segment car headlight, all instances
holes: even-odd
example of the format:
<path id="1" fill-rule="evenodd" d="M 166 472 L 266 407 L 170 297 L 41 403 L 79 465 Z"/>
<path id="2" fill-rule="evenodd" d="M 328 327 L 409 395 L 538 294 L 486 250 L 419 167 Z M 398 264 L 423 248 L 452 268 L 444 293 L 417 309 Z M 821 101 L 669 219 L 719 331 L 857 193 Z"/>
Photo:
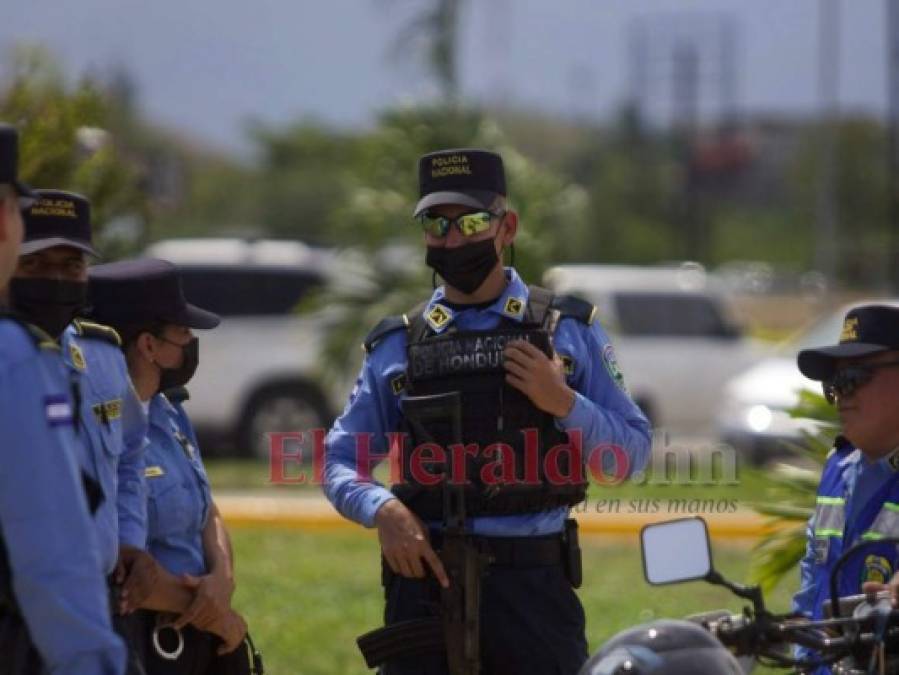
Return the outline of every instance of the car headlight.
<path id="1" fill-rule="evenodd" d="M 773 420 L 773 414 L 770 408 L 761 404 L 753 406 L 746 411 L 746 422 L 749 428 L 756 433 L 761 433 L 765 431 L 770 427 Z"/>

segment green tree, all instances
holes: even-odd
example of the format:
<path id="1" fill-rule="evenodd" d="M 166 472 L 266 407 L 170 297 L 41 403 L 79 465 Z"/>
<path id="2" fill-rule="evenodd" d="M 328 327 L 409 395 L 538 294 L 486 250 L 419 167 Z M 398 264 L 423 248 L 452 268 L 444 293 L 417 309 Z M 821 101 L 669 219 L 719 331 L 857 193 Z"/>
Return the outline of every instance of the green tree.
<path id="1" fill-rule="evenodd" d="M 791 411 L 793 417 L 815 420 L 821 424 L 820 430 L 815 434 L 804 434 L 804 441 L 793 448 L 811 461 L 815 469 L 801 469 L 783 464 L 770 473 L 769 500 L 753 506 L 758 513 L 770 517 L 775 529 L 756 546 L 753 552 L 750 572 L 751 582 L 760 584 L 765 592 L 770 592 L 779 581 L 794 570 L 806 552 L 806 524 L 814 511 L 817 488 L 824 463 L 832 447 L 838 424 L 835 408 L 826 402 L 822 395 L 802 391 L 799 404 Z"/>
<path id="2" fill-rule="evenodd" d="M 68 84 L 63 73 L 52 57 L 41 48 L 27 47 L 15 51 L 8 85 L 0 93 L 0 118 L 18 126 L 21 135 L 20 167 L 23 178 L 35 187 L 66 189 L 83 194 L 91 200 L 94 222 L 101 239 L 104 225 L 119 216 L 145 213 L 146 204 L 139 188 L 141 171 L 111 129 L 116 102 L 97 79 L 86 76 L 73 85 Z"/>

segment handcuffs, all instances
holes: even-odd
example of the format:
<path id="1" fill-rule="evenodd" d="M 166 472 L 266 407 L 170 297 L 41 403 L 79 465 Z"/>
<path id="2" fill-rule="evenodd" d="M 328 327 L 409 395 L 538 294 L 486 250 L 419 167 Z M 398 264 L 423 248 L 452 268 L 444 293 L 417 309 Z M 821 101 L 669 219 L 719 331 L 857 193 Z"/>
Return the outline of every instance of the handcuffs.
<path id="1" fill-rule="evenodd" d="M 171 624 L 165 623 L 157 623 L 153 630 L 152 637 L 153 646 L 159 656 L 165 660 L 174 661 L 178 659 L 182 653 L 185 645 L 182 631 Z M 173 631 L 177 638 L 177 645 L 173 651 L 166 651 L 159 640 L 160 632 L 167 629 Z"/>

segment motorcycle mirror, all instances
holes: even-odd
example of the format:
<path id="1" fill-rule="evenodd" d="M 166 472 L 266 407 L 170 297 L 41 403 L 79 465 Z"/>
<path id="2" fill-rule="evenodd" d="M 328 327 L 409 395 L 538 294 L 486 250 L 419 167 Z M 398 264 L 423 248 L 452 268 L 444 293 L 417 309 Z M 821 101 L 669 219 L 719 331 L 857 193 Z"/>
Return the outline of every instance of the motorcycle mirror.
<path id="1" fill-rule="evenodd" d="M 702 518 L 692 517 L 648 525 L 641 529 L 641 543 L 644 573 L 647 582 L 654 585 L 661 585 L 709 578 L 713 571 L 709 536 L 706 523 Z"/>

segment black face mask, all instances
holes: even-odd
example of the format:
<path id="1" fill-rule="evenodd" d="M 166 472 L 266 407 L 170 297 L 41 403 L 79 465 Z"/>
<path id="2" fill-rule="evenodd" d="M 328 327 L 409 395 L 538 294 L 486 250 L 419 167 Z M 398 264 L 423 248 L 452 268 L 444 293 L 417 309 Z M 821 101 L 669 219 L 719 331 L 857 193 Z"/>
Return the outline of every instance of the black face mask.
<path id="1" fill-rule="evenodd" d="M 426 264 L 433 269 L 451 286 L 466 294 L 470 294 L 476 291 L 489 275 L 499 261 L 494 242 L 494 237 L 454 248 L 438 247 L 427 247 Z"/>
<path id="2" fill-rule="evenodd" d="M 87 304 L 87 282 L 40 278 L 14 278 L 10 282 L 9 290 L 11 307 L 29 321 L 45 331 L 54 338 L 58 338 L 69 324 Z"/>
<path id="3" fill-rule="evenodd" d="M 161 392 L 186 385 L 196 372 L 199 363 L 198 352 L 198 338 L 194 337 L 182 348 L 182 360 L 181 365 L 173 368 L 163 368 L 160 366 L 161 373 L 158 391 Z"/>

